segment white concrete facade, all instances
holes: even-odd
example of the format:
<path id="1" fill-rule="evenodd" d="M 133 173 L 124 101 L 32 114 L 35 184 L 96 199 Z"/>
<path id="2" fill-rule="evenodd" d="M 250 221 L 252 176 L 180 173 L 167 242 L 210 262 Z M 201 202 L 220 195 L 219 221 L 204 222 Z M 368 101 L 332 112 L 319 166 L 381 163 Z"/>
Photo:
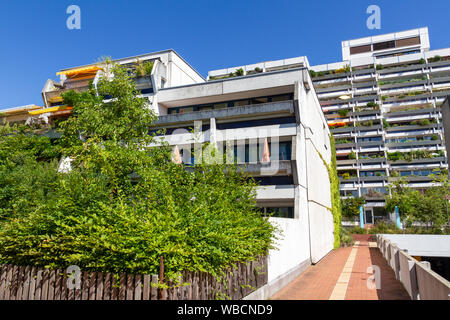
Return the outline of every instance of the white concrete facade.
<path id="1" fill-rule="evenodd" d="M 318 262 L 333 249 L 334 235 L 331 207 L 330 181 L 324 161 L 329 165 L 331 161 L 331 154 L 329 137 L 330 133 L 306 68 L 293 68 L 285 70 L 261 73 L 212 81 L 196 84 L 160 89 L 157 95 L 157 108 L 160 115 L 161 127 L 193 127 L 193 120 L 202 120 L 210 127 L 208 131 L 200 134 L 200 141 L 238 141 L 269 138 L 273 142 L 275 138 L 284 141 L 292 141 L 292 169 L 295 181 L 289 185 L 266 185 L 258 187 L 257 200 L 262 206 L 268 205 L 292 203 L 294 210 L 293 218 L 283 218 L 275 217 L 269 218 L 271 222 L 279 227 L 283 235 L 276 243 L 277 248 L 269 251 L 268 266 L 268 292 L 272 292 L 287 280 L 286 276 L 297 274 L 307 265 Z M 287 103 L 292 106 L 291 114 L 298 119 L 293 123 L 278 125 L 256 125 L 251 127 L 221 130 L 217 128 L 216 124 L 274 118 L 275 111 L 268 110 L 248 116 L 243 112 L 237 116 L 222 116 L 229 110 L 240 111 L 236 107 L 205 112 L 196 111 L 184 114 L 168 114 L 171 109 L 186 106 L 213 103 L 229 100 L 256 97 L 274 94 L 293 94 L 293 100 Z M 194 134 L 185 132 L 180 134 L 172 134 L 163 138 L 171 145 L 186 146 L 194 141 Z M 244 110 L 256 110 L 257 106 L 247 106 Z M 259 105 L 269 109 L 276 104 Z"/>

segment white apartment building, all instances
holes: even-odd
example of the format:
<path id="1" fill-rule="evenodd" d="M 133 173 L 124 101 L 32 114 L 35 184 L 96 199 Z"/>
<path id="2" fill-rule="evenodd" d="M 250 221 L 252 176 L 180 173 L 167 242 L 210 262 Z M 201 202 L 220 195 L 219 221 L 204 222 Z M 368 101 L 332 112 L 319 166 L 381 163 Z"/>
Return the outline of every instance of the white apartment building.
<path id="1" fill-rule="evenodd" d="M 342 41 L 342 61 L 310 67 L 315 88 L 324 113 L 336 141 L 337 164 L 341 182 L 341 196 L 362 196 L 366 197 L 365 214 L 365 223 L 373 223 L 376 218 L 383 216 L 384 198 L 388 191 L 386 188 L 390 181 L 405 177 L 412 188 L 423 189 L 432 185 L 432 175 L 447 171 L 448 166 L 443 135 L 442 115 L 440 107 L 446 97 L 450 92 L 450 48 L 430 50 L 428 27 L 351 40 Z"/>
<path id="2" fill-rule="evenodd" d="M 195 161 L 191 152 L 196 143 L 211 143 L 225 152 L 231 152 L 231 158 L 254 177 L 260 184 L 257 191 L 257 203 L 263 215 L 270 215 L 270 221 L 279 226 L 284 236 L 277 242 L 277 250 L 270 250 L 268 262 L 268 284 L 253 294 L 253 298 L 268 298 L 293 279 L 312 263 L 316 263 L 333 249 L 334 237 L 330 184 L 327 168 L 331 163 L 330 133 L 311 80 L 306 57 L 267 62 L 213 71 L 208 74 L 208 82 L 172 49 L 135 57 L 120 59 L 114 62 L 126 65 L 152 61 L 153 67 L 148 74 L 134 79 L 143 96 L 148 98 L 150 106 L 159 117 L 151 130 L 166 129 L 166 135 L 160 137 L 179 150 L 183 162 L 188 165 Z M 60 70 L 60 82 L 48 80 L 42 92 L 45 107 L 34 113 L 36 117 L 46 116 L 51 121 L 60 117 L 68 117 L 72 107 L 62 105 L 61 93 L 69 89 L 86 90 L 91 81 L 94 87 L 103 70 L 96 64 Z M 189 130 L 202 126 L 196 135 Z"/>

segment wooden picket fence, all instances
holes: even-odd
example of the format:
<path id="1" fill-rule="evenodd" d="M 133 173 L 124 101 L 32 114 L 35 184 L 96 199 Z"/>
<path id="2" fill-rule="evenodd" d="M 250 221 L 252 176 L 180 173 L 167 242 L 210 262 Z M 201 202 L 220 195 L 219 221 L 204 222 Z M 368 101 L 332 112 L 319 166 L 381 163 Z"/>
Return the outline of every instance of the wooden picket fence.
<path id="1" fill-rule="evenodd" d="M 188 285 L 174 286 L 172 282 L 167 282 L 169 289 L 158 289 L 159 275 L 136 275 L 123 273 L 119 275 L 118 279 L 111 273 L 81 271 L 80 284 L 79 289 L 69 289 L 68 284 L 69 277 L 66 270 L 61 269 L 51 270 L 40 267 L 30 266 L 0 265 L 0 300 L 203 300 L 226 299 L 239 300 L 267 283 L 267 257 L 261 257 L 256 261 L 245 263 L 239 263 L 235 269 L 228 269 L 223 281 L 219 282 L 209 274 L 200 272 L 182 272 L 182 283 L 188 283 Z"/>

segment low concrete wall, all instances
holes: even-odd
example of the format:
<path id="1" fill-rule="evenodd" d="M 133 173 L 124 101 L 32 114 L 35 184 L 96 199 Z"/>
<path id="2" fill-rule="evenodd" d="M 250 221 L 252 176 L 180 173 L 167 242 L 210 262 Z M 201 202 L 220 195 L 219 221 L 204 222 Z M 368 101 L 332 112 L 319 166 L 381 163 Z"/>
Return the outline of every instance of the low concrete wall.
<path id="1" fill-rule="evenodd" d="M 287 285 L 307 269 L 311 265 L 311 261 L 308 259 L 293 268 L 289 271 L 285 273 L 274 279 L 262 287 L 243 298 L 243 300 L 266 300 L 270 298 Z"/>
<path id="2" fill-rule="evenodd" d="M 397 245 L 384 238 L 383 235 L 376 235 L 376 241 L 379 249 L 384 257 L 395 272 L 396 276 L 402 283 L 412 300 L 450 300 L 450 282 L 445 279 L 435 272 L 430 269 L 426 264 L 418 261 L 410 256 L 404 251 L 400 249 Z"/>

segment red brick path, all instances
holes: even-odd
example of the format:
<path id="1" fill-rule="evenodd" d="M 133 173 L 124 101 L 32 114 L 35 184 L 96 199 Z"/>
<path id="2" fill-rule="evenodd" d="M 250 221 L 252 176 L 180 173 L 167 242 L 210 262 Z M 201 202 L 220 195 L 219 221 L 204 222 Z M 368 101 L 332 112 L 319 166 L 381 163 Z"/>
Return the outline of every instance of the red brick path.
<path id="1" fill-rule="evenodd" d="M 344 300 L 404 300 L 410 298 L 400 281 L 397 280 L 393 271 L 382 256 L 378 248 L 374 247 L 369 247 L 369 241 L 360 240 L 355 260 Z M 277 293 L 270 299 L 277 300 L 328 300 L 334 289 L 352 249 L 353 248 L 340 248 L 331 252 L 317 264 L 310 267 L 298 277 Z M 369 289 L 367 285 L 367 279 L 372 275 L 367 272 L 367 268 L 372 265 L 376 265 L 380 267 L 381 275 L 381 287 L 378 291 L 376 288 Z"/>

